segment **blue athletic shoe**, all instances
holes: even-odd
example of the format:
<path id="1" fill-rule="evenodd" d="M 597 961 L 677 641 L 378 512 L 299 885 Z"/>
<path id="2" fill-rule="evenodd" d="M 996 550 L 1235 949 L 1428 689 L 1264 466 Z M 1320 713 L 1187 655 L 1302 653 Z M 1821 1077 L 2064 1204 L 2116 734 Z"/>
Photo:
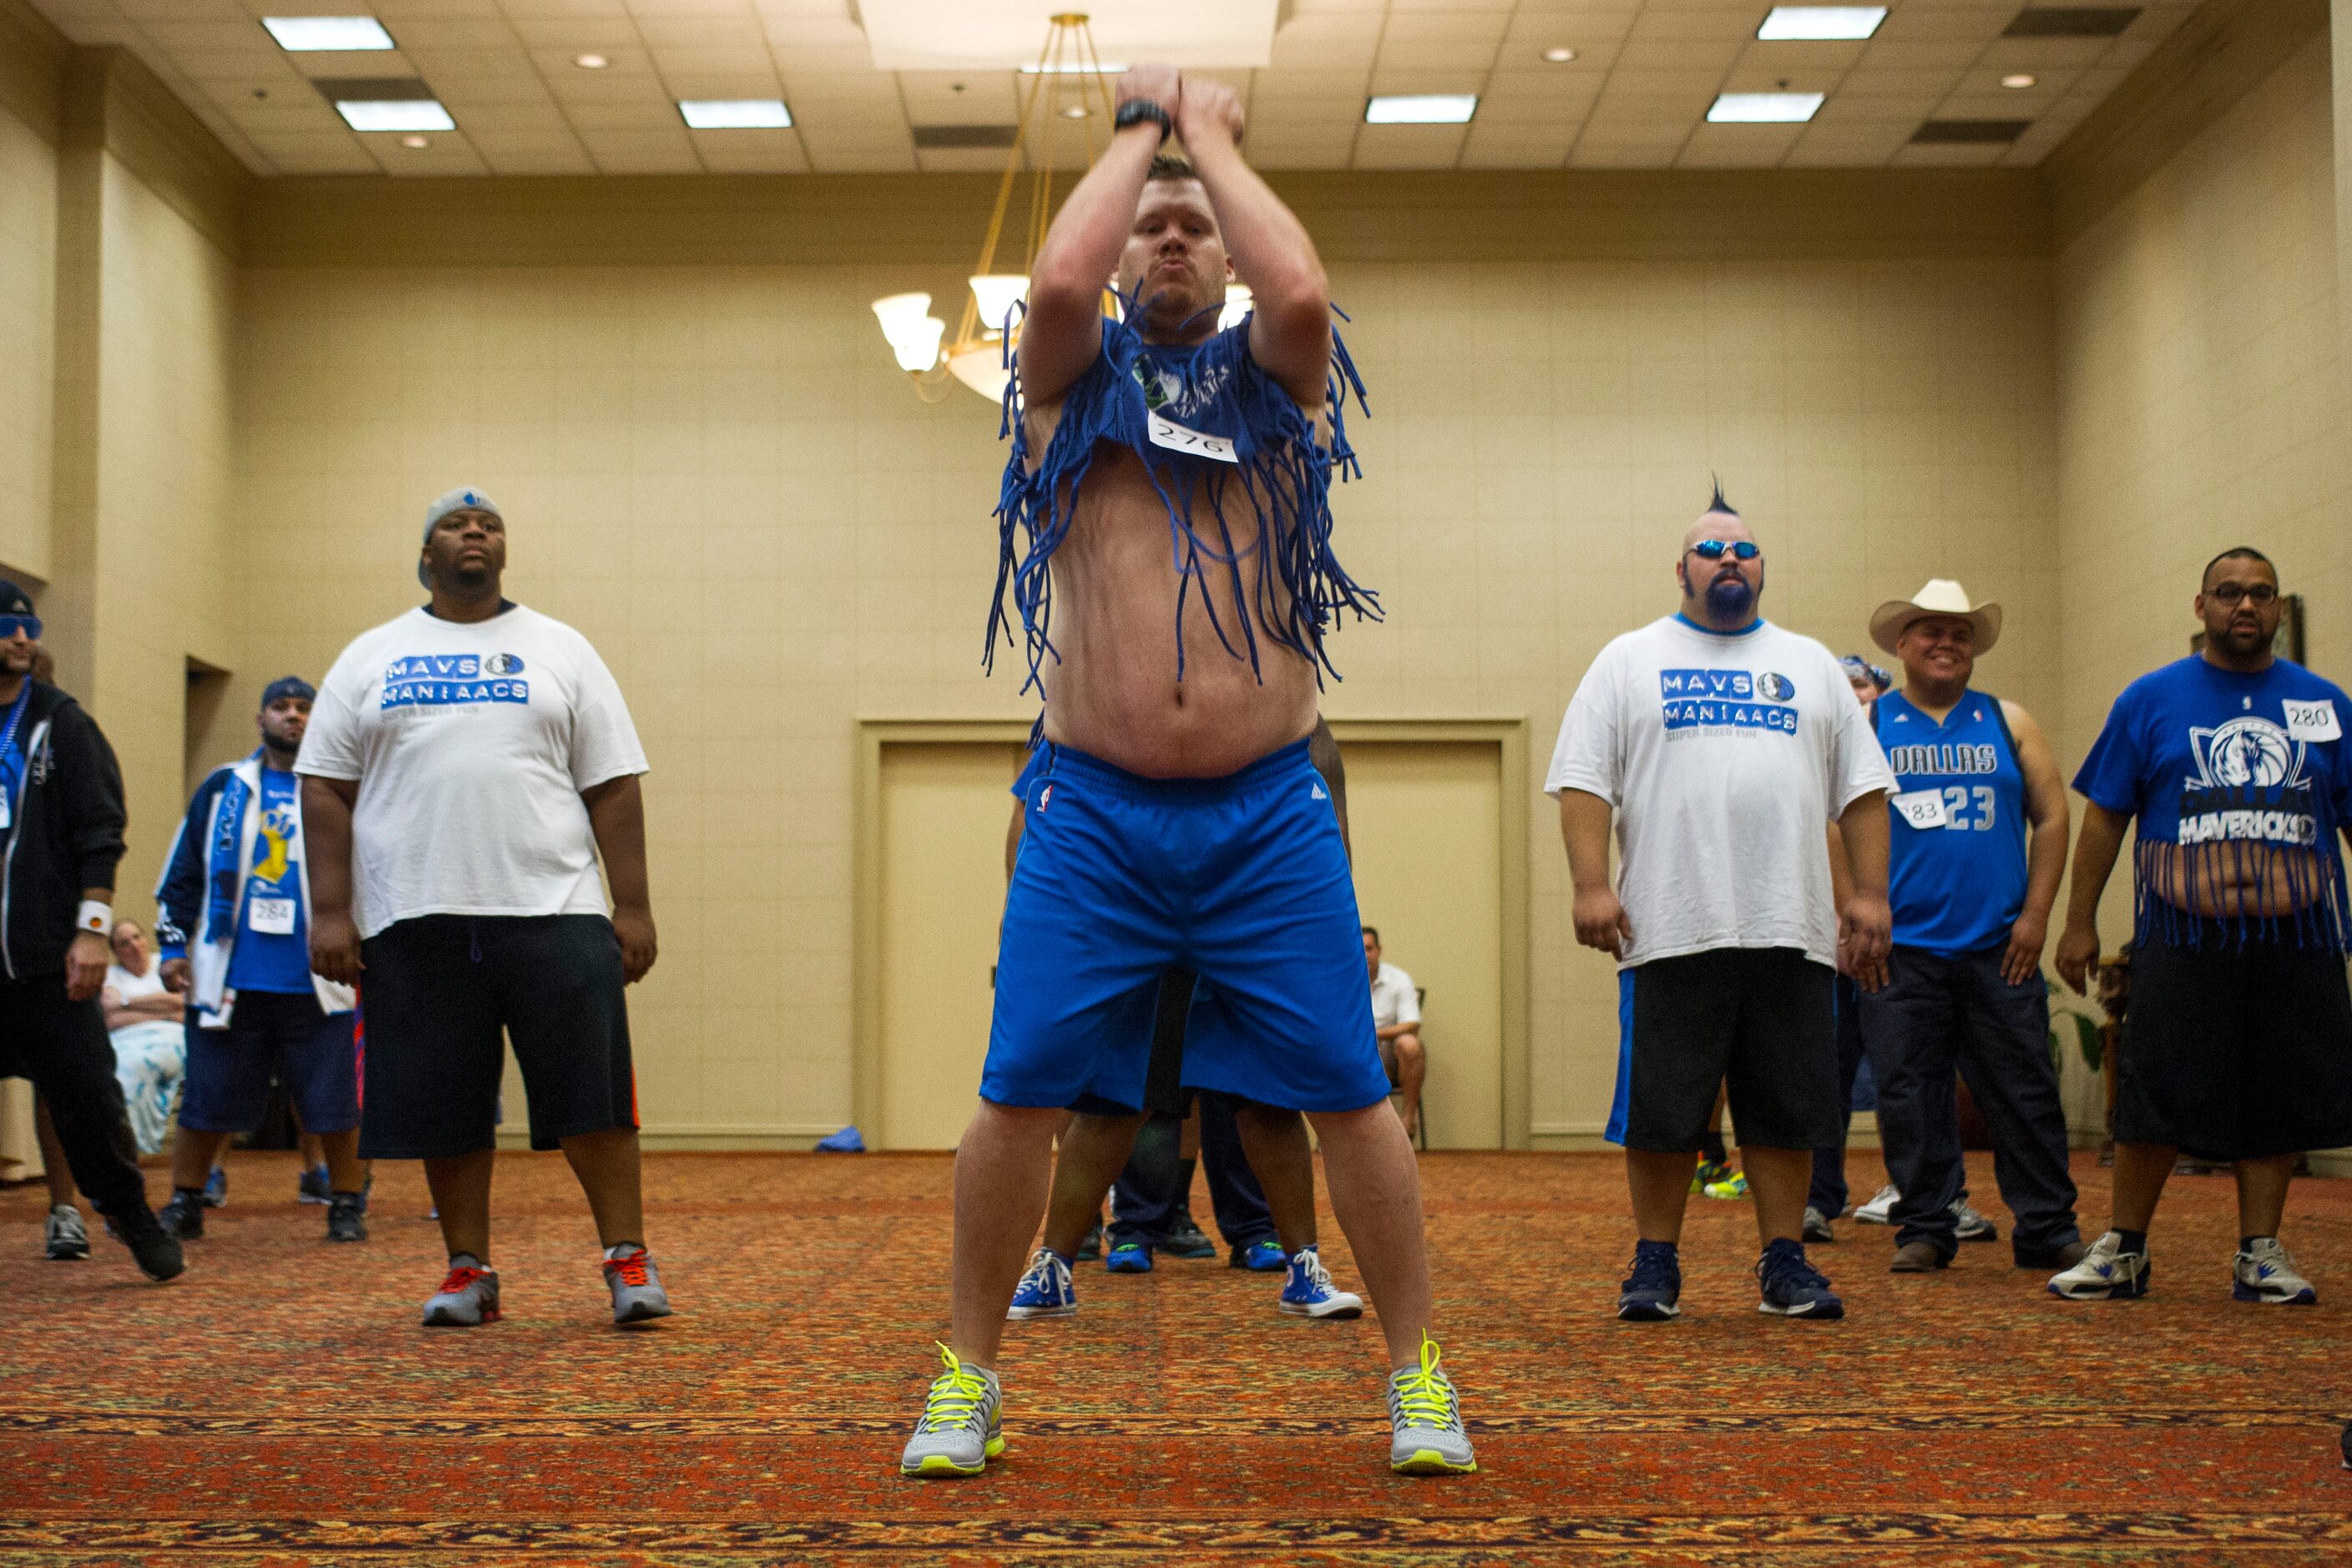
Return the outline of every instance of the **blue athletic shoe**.
<path id="1" fill-rule="evenodd" d="M 1235 1269 L 1266 1272 L 1286 1269 L 1290 1261 L 1277 1240 L 1265 1237 L 1244 1247 L 1233 1247 L 1229 1253 L 1229 1267 Z"/>
<path id="2" fill-rule="evenodd" d="M 1153 1260 L 1151 1249 L 1142 1243 L 1125 1242 L 1112 1247 L 1104 1258 L 1106 1270 L 1112 1272 L 1142 1273 L 1152 1271 Z"/>
<path id="3" fill-rule="evenodd" d="M 1828 1280 L 1806 1261 L 1801 1243 L 1781 1237 L 1769 1244 L 1755 1267 L 1761 1291 L 1759 1310 L 1769 1314 L 1816 1319 L 1840 1319 L 1844 1315 L 1842 1299 L 1830 1289 Z"/>
<path id="4" fill-rule="evenodd" d="M 1617 1316 L 1628 1321 L 1665 1321 L 1679 1315 L 1678 1299 L 1681 1281 L 1677 1248 L 1675 1243 L 1638 1240 L 1630 1275 L 1622 1283 Z"/>
<path id="5" fill-rule="evenodd" d="M 1277 1306 L 1283 1314 L 1318 1319 L 1349 1320 L 1361 1317 L 1364 1306 L 1360 1296 L 1335 1289 L 1315 1246 L 1310 1244 L 1288 1259 L 1288 1277 Z"/>
<path id="6" fill-rule="evenodd" d="M 1039 1247 L 1017 1288 L 1006 1315 L 1012 1321 L 1073 1315 L 1077 1309 L 1070 1264 L 1048 1248 Z"/>
<path id="7" fill-rule="evenodd" d="M 314 1205 L 330 1205 L 332 1196 L 328 1167 L 323 1163 L 301 1172 L 298 1179 L 298 1204 Z"/>
<path id="8" fill-rule="evenodd" d="M 225 1207 L 226 1189 L 226 1169 L 216 1165 L 211 1171 L 202 1190 L 202 1200 L 204 1206 L 213 1208 Z"/>

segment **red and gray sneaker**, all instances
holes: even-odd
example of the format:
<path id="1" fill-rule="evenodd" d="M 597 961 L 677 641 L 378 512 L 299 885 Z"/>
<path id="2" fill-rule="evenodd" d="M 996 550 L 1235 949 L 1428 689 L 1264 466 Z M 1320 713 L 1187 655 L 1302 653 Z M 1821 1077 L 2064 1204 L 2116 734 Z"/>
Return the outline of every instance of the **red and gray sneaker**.
<path id="1" fill-rule="evenodd" d="M 483 1266 L 472 1254 L 460 1254 L 451 1259 L 449 1270 L 437 1292 L 425 1303 L 422 1320 L 423 1326 L 474 1327 L 500 1318 L 499 1278 L 495 1270 Z"/>
<path id="2" fill-rule="evenodd" d="M 641 1245 L 616 1257 L 608 1256 L 601 1266 L 612 1299 L 613 1319 L 615 1325 L 628 1325 L 669 1316 L 673 1310 L 649 1254 Z"/>

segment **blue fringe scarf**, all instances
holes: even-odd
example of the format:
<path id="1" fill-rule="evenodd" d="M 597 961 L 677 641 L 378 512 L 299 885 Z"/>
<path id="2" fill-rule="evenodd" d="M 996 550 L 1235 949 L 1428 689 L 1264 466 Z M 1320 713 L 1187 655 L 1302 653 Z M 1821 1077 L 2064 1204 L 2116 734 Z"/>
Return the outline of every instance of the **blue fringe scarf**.
<path id="1" fill-rule="evenodd" d="M 1332 551 L 1329 489 L 1335 473 L 1344 479 L 1361 473 L 1343 430 L 1342 405 L 1351 393 L 1365 414 L 1364 385 L 1335 329 L 1326 401 L 1331 428 L 1328 447 L 1318 437 L 1313 419 L 1248 356 L 1246 321 L 1192 347 L 1146 343 L 1127 321 L 1104 319 L 1099 355 L 1065 395 L 1060 420 L 1033 472 L 1016 364 L 1005 395 L 1000 436 L 1012 439 L 999 501 L 1000 562 L 983 663 L 991 670 L 999 637 L 1013 643 L 1006 592 L 1019 616 L 1030 673 L 1021 690 L 1040 688 L 1043 660 L 1060 658 L 1051 642 L 1052 554 L 1067 535 L 1098 442 L 1115 442 L 1139 457 L 1168 511 L 1173 565 L 1182 580 L 1177 615 L 1177 674 L 1183 676 L 1182 617 L 1195 590 L 1223 647 L 1261 678 L 1260 634 L 1337 680 L 1322 640 L 1342 610 L 1379 620 L 1378 597 L 1349 577 Z M 1233 463 L 1171 449 L 1150 438 L 1155 415 L 1232 446 Z M 1227 508 L 1245 503 L 1257 522 L 1255 541 L 1236 542 Z M 1244 612 L 1234 629 L 1217 612 L 1216 578 Z"/>
<path id="2" fill-rule="evenodd" d="M 2338 826 L 2324 790 L 2307 784 L 2299 790 L 2274 785 L 2203 786 L 2184 791 L 2179 807 L 2184 830 L 2194 821 L 2214 835 L 2186 843 L 2139 837 L 2135 847 L 2136 896 L 2135 940 L 2201 950 L 2238 950 L 2255 943 L 2343 952 L 2352 944 L 2344 869 L 2336 849 Z M 2284 903 L 2283 912 L 2263 912 L 2265 901 Z M 2272 900 L 2241 891 L 2250 887 L 2269 892 Z"/>

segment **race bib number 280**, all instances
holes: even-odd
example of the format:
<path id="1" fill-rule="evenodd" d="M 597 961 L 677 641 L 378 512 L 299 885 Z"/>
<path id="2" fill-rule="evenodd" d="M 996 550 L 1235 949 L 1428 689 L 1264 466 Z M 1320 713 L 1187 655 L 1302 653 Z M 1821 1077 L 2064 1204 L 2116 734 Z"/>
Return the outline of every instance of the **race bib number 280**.
<path id="1" fill-rule="evenodd" d="M 2332 700 L 2323 699 L 2308 701 L 2284 699 L 2283 704 L 2288 735 L 2293 740 L 2307 742 L 2330 742 L 2342 738 L 2341 725 Z"/>

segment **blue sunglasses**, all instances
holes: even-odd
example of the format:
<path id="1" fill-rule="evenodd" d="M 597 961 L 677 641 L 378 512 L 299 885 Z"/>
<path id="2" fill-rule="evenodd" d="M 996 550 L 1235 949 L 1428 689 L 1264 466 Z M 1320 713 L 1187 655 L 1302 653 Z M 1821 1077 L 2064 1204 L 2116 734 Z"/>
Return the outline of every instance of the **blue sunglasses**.
<path id="1" fill-rule="evenodd" d="M 1760 553 L 1760 547 L 1750 541 L 1728 542 L 1709 539 L 1697 542 L 1690 547 L 1690 552 L 1707 561 L 1719 560 L 1727 552 L 1741 562 L 1756 559 Z"/>
<path id="2" fill-rule="evenodd" d="M 31 640 L 38 641 L 42 635 L 42 622 L 37 616 L 0 615 L 0 640 L 11 639 L 20 632 Z"/>

